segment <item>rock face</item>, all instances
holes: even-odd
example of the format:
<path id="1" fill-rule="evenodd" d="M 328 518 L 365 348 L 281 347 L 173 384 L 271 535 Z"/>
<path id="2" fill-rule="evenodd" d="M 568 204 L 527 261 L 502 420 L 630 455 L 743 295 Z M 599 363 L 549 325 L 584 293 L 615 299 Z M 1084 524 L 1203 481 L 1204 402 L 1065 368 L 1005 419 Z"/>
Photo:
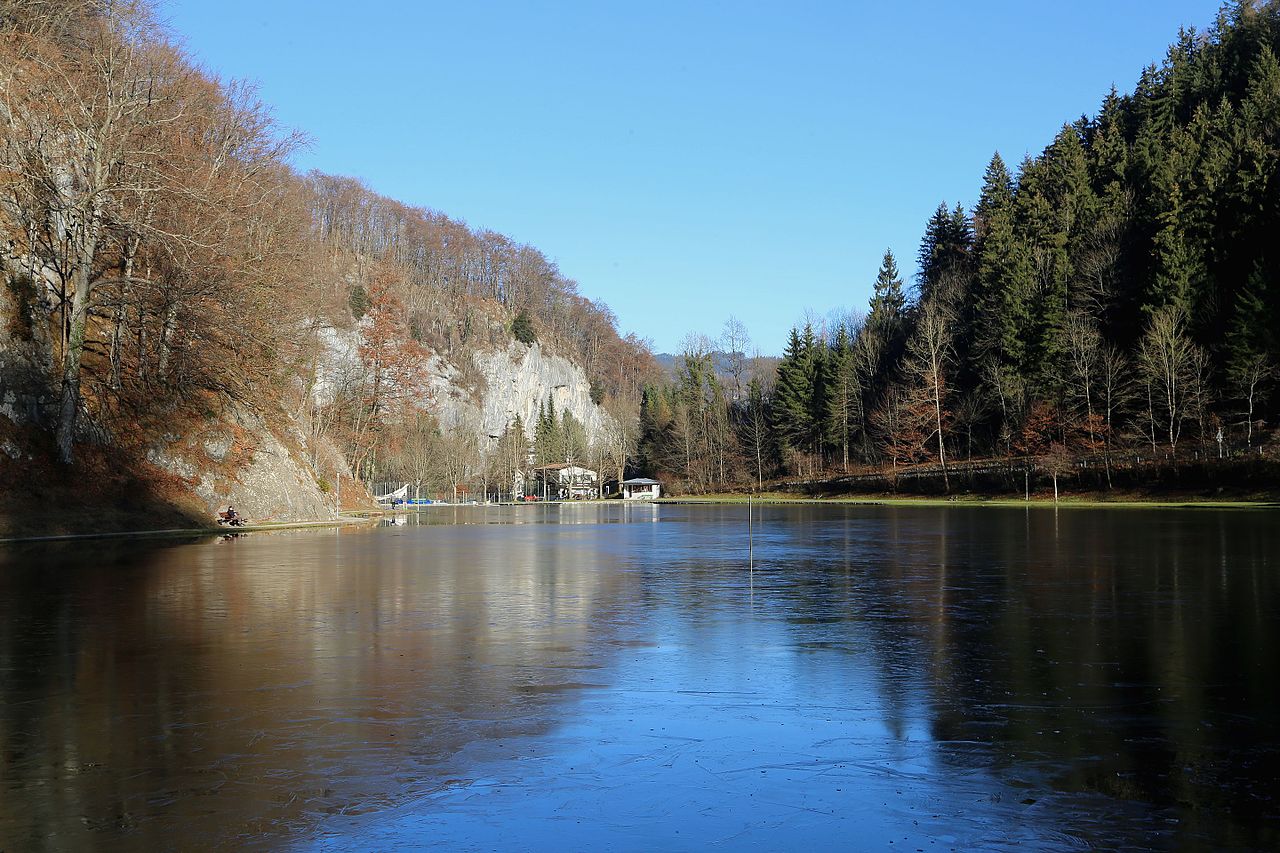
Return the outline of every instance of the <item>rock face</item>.
<path id="1" fill-rule="evenodd" d="M 324 492 L 309 470 L 258 416 L 237 406 L 221 420 L 194 436 L 166 436 L 148 454 L 148 461 L 195 484 L 191 491 L 205 506 L 211 519 L 229 504 L 250 522 L 315 520 L 334 517 L 336 509 L 332 498 Z"/>
<path id="2" fill-rule="evenodd" d="M 606 426 L 610 416 L 591 400 L 590 383 L 581 367 L 559 356 L 545 354 L 538 343 L 528 346 L 514 342 L 505 350 L 473 354 L 473 361 L 485 378 L 484 392 L 479 399 L 470 401 L 471 412 L 465 412 L 483 435 L 495 441 L 518 414 L 521 419 L 531 439 L 539 407 L 551 399 L 557 413 L 569 412 L 584 426 L 588 440 L 593 442 Z"/>
<path id="3" fill-rule="evenodd" d="M 350 473 L 329 446 L 303 451 L 305 436 L 274 433 L 261 417 L 242 406 L 232 405 L 222 414 L 187 432 L 153 437 L 146 456 L 151 463 L 185 480 L 194 499 L 204 506 L 209 518 L 230 504 L 251 521 L 291 521 L 330 518 L 337 512 L 334 498 L 318 480 L 304 455 L 328 456 L 319 470 L 336 472 L 349 483 Z M 551 400 L 557 413 L 570 412 L 584 427 L 589 442 L 613 425 L 611 417 L 591 401 L 590 383 L 583 369 L 562 356 L 547 353 L 541 345 L 512 342 L 503 349 L 470 353 L 465 370 L 436 354 L 423 361 L 419 382 L 424 408 L 433 413 L 443 429 L 453 432 L 465 430 L 479 438 L 482 450 L 488 450 L 518 415 L 532 440 L 539 407 Z M 19 438 L 22 430 L 46 432 L 52 428 L 56 395 L 49 375 L 37 365 L 49 363 L 49 344 L 36 317 L 39 309 L 25 304 L 13 290 L 0 289 L 0 439 L 0 461 L 18 465 L 27 455 L 20 440 L 9 439 L 6 430 Z M 344 372 L 358 366 L 357 333 L 330 329 L 323 337 L 328 358 L 319 368 L 313 393 L 322 400 L 331 393 Z M 112 439 L 83 416 L 78 440 L 109 443 Z"/>
<path id="4" fill-rule="evenodd" d="M 517 415 L 522 419 L 528 438 L 532 439 L 539 407 L 551 399 L 558 414 L 568 410 L 584 427 L 588 441 L 593 441 L 612 424 L 612 418 L 591 400 L 590 383 L 583 369 L 562 356 L 547 354 L 539 343 L 526 345 L 513 341 L 504 349 L 474 352 L 470 357 L 480 381 L 468 388 L 465 372 L 434 353 L 422 363 L 419 379 L 422 407 L 434 414 L 442 429 L 450 432 L 469 431 L 481 439 L 482 450 L 491 447 Z M 348 372 L 357 370 L 358 341 L 356 332 L 328 329 L 320 335 L 327 352 L 326 363 L 320 366 L 313 394 L 322 403 L 332 399 L 334 385 Z"/>

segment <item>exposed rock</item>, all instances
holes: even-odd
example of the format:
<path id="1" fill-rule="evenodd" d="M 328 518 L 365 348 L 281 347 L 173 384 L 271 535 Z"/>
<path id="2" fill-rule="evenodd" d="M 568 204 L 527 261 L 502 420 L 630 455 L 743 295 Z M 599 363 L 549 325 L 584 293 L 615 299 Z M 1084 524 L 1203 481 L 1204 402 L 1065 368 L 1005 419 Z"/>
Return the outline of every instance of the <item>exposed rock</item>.
<path id="1" fill-rule="evenodd" d="M 220 432 L 206 438 L 202 445 L 204 453 L 209 459 L 219 463 L 225 461 L 233 445 L 233 437 L 229 434 Z"/>
<path id="2" fill-rule="evenodd" d="M 557 413 L 568 411 L 583 424 L 589 441 L 594 441 L 606 424 L 610 416 L 591 400 L 589 381 L 582 368 L 560 356 L 544 354 L 538 342 L 528 346 L 514 342 L 505 350 L 473 354 L 473 360 L 485 377 L 486 387 L 482 400 L 471 402 L 482 435 L 497 439 L 513 419 L 519 414 L 531 439 L 539 407 L 551 398 Z"/>
<path id="3" fill-rule="evenodd" d="M 491 446 L 518 414 L 531 440 L 539 407 L 551 398 L 558 414 L 568 410 L 584 426 L 588 441 L 594 441 L 612 418 L 591 400 L 589 380 L 581 367 L 558 355 L 547 355 L 539 343 L 526 345 L 513 341 L 504 349 L 473 352 L 470 357 L 482 380 L 477 389 L 466 388 L 462 381 L 463 372 L 436 353 L 429 356 L 420 366 L 418 395 L 424 408 L 434 414 L 443 429 L 450 431 L 469 430 Z M 320 403 L 332 401 L 335 387 L 343 377 L 358 369 L 358 333 L 329 328 L 320 333 L 328 356 L 318 370 L 313 394 Z"/>
<path id="4" fill-rule="evenodd" d="M 227 416 L 227 424 L 215 426 L 203 435 L 153 447 L 147 455 L 150 462 L 193 483 L 192 493 L 204 503 L 211 518 L 229 504 L 250 521 L 299 521 L 333 517 L 335 509 L 332 500 L 322 490 L 306 464 L 298 459 L 258 416 L 236 406 Z M 222 463 L 239 453 L 249 457 L 224 475 L 217 472 L 218 465 L 200 464 L 201 459 Z M 237 448 L 232 428 L 244 436 L 250 447 Z"/>

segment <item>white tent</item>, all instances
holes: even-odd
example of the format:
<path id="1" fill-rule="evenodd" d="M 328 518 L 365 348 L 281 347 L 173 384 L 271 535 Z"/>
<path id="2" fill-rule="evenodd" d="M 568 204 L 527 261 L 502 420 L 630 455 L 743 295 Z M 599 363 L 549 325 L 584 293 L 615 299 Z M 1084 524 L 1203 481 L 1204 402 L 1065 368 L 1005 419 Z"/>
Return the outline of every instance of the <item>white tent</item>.
<path id="1" fill-rule="evenodd" d="M 409 484 L 405 484 L 400 489 L 377 498 L 380 503 L 391 503 L 397 500 L 406 500 L 409 488 Z"/>

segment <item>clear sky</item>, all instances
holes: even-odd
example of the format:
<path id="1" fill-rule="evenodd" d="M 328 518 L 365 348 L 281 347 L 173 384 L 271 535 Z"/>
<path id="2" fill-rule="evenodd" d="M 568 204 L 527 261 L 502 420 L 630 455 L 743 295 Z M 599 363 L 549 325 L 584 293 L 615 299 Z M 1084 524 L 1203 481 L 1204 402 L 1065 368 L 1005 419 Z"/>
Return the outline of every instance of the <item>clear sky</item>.
<path id="1" fill-rule="evenodd" d="M 1077 0 L 1071 3 L 981 2 L 752 2 L 745 0 L 661 2 L 454 2 L 283 0 L 161 0 L 161 11 L 200 63 L 222 76 L 254 79 L 281 123 L 308 133 L 314 144 L 295 158 L 297 167 L 359 177 L 381 193 L 501 232 L 542 249 L 590 297 L 610 304 L 622 329 L 650 338 L 658 351 L 673 351 L 687 331 L 717 335 L 730 313 L 744 321 L 761 351 L 777 353 L 805 309 L 863 308 L 886 246 L 910 275 L 925 222 L 940 201 L 974 203 L 989 156 L 998 149 L 1012 165 L 1045 146 L 1064 122 L 1095 111 L 1111 84 L 1129 92 L 1144 65 L 1160 59 L 1182 25 L 1209 26 L 1218 0 Z"/>

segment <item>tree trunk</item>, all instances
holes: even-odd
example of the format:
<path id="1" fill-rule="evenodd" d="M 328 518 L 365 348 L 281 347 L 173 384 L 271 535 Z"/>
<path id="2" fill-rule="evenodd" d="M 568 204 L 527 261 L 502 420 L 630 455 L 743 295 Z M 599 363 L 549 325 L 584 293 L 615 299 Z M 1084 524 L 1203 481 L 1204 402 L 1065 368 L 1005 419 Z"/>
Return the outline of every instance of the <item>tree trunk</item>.
<path id="1" fill-rule="evenodd" d="M 171 349 L 171 339 L 177 327 L 177 302 L 170 301 L 166 308 L 165 314 L 158 340 L 159 351 L 157 376 L 162 380 L 168 377 Z"/>
<path id="2" fill-rule="evenodd" d="M 73 274 L 73 300 L 68 329 L 67 343 L 63 352 L 60 403 L 56 442 L 59 459 L 64 464 L 71 464 L 74 459 L 73 447 L 80 404 L 81 378 L 81 363 L 87 330 L 90 297 L 92 290 L 92 266 L 101 216 L 95 215 L 89 225 L 88 232 L 79 252 Z"/>
<path id="3" fill-rule="evenodd" d="M 940 392 L 939 382 L 937 380 L 938 373 L 935 372 L 934 391 L 935 412 L 938 441 L 939 458 L 944 480 L 944 490 L 948 495 L 950 491 L 948 470 L 946 464 L 942 417 L 941 413 Z"/>
<path id="4" fill-rule="evenodd" d="M 1247 447 L 1251 452 L 1252 448 L 1252 433 L 1255 391 L 1256 387 L 1256 383 L 1251 383 L 1247 397 L 1248 412 L 1247 413 Z"/>

